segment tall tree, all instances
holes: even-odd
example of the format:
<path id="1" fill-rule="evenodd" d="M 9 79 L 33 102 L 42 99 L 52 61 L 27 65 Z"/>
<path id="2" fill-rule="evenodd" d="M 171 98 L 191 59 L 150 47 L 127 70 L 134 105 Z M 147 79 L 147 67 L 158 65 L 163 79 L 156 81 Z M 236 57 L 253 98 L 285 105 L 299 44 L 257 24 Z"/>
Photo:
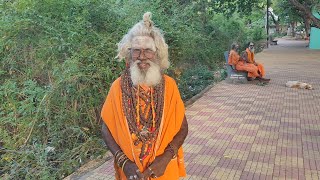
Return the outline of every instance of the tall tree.
<path id="1" fill-rule="evenodd" d="M 276 32 L 279 33 L 280 31 L 280 23 L 279 18 L 274 12 L 272 8 L 269 8 L 268 11 L 269 18 L 270 16 L 272 20 L 276 27 Z"/>
<path id="2" fill-rule="evenodd" d="M 293 36 L 295 36 L 295 32 L 294 29 L 297 21 L 298 22 L 306 24 L 303 21 L 303 19 L 296 8 L 294 8 L 288 0 L 274 0 L 273 3 L 273 7 L 276 13 L 277 12 L 279 16 L 279 17 L 281 20 L 281 24 L 285 25 L 290 24 L 292 29 L 291 34 Z"/>
<path id="3" fill-rule="evenodd" d="M 192 6 L 200 11 L 210 13 L 210 14 L 217 13 L 222 13 L 228 16 L 232 16 L 235 12 L 238 12 L 243 15 L 249 15 L 253 11 L 254 7 L 260 7 L 261 5 L 262 0 L 206 0 L 208 1 L 196 0 L 193 1 L 189 0 L 178 0 L 179 3 L 183 5 L 192 5 Z"/>
<path id="4" fill-rule="evenodd" d="M 320 3 L 320 0 L 288 0 L 294 8 L 298 11 L 300 15 L 304 20 L 306 27 L 307 31 L 308 30 L 310 29 L 310 25 L 311 23 L 318 28 L 320 28 L 320 20 L 315 17 L 312 13 L 312 9 L 315 5 Z"/>

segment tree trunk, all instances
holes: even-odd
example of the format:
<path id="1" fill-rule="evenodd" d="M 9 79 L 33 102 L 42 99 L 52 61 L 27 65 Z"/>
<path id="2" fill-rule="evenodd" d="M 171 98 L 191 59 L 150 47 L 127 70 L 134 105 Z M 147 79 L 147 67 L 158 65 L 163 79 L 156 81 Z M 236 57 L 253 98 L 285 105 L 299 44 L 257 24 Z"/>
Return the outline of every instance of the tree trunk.
<path id="1" fill-rule="evenodd" d="M 279 33 L 280 33 L 280 29 L 279 20 L 277 21 L 275 18 L 274 14 L 273 13 L 269 13 L 271 16 L 274 23 L 276 27 L 276 32 Z"/>
<path id="2" fill-rule="evenodd" d="M 314 16 L 313 15 L 311 11 L 311 8 L 305 6 L 300 3 L 299 1 L 295 0 L 288 0 L 296 9 L 302 12 L 305 16 L 305 18 L 306 18 L 310 19 L 310 23 L 312 21 L 314 25 L 318 28 L 320 28 L 320 20 L 318 19 Z"/>
<path id="3" fill-rule="evenodd" d="M 311 20 L 308 18 L 304 18 L 304 22 L 306 31 L 306 36 L 309 37 L 311 26 L 310 28 Z"/>
<path id="4" fill-rule="evenodd" d="M 291 22 L 291 26 L 292 30 L 291 28 L 292 32 L 292 37 L 295 37 L 296 33 L 295 32 L 295 22 Z"/>

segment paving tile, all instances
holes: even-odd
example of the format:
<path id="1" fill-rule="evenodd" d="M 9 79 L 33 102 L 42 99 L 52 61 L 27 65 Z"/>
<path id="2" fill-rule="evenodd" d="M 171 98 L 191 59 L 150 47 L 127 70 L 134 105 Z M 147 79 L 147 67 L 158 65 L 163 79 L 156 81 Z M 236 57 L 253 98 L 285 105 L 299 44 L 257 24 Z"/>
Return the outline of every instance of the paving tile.
<path id="1" fill-rule="evenodd" d="M 223 154 L 225 158 L 226 157 L 233 159 L 246 160 L 247 160 L 248 156 L 249 156 L 249 152 L 248 151 L 244 151 L 236 149 L 226 149 L 225 153 Z"/>
<path id="2" fill-rule="evenodd" d="M 238 142 L 249 143 L 253 143 L 255 138 L 253 135 L 253 137 L 251 136 L 235 135 L 232 140 L 233 141 Z"/>
<path id="3" fill-rule="evenodd" d="M 194 162 L 197 164 L 202 165 L 206 165 L 210 166 L 208 165 L 215 166 L 217 163 L 218 165 L 218 163 L 220 159 L 213 157 L 215 156 L 209 155 L 198 155 L 193 159 L 193 163 Z"/>
<path id="4" fill-rule="evenodd" d="M 235 170 L 224 168 L 217 167 L 217 169 L 216 167 L 212 173 L 209 178 L 214 179 L 218 179 L 216 180 L 221 179 L 221 180 L 228 179 L 240 179 L 241 173 L 241 171 Z"/>

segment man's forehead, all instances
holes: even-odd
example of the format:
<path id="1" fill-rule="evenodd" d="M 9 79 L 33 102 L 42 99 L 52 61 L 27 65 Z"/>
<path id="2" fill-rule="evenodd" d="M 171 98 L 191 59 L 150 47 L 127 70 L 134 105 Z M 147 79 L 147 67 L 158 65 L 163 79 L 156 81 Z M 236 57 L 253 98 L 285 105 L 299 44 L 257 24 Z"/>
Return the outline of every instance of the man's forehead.
<path id="1" fill-rule="evenodd" d="M 250 43 L 251 46 L 255 44 L 251 43 Z"/>
<path id="2" fill-rule="evenodd" d="M 155 48 L 155 43 L 153 39 L 149 36 L 135 36 L 132 40 L 132 47 L 135 48 L 151 49 L 155 50 L 156 46 Z"/>

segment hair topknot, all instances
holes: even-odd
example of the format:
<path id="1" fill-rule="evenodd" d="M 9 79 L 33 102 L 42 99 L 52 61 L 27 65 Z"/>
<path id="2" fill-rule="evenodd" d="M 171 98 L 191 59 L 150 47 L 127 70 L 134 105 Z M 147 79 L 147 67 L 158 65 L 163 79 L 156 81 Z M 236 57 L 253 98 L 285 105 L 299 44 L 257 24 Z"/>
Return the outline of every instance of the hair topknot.
<path id="1" fill-rule="evenodd" d="M 153 24 L 152 19 L 151 21 L 152 13 L 150 12 L 146 12 L 143 16 L 143 20 L 144 24 L 148 29 L 152 28 Z"/>

